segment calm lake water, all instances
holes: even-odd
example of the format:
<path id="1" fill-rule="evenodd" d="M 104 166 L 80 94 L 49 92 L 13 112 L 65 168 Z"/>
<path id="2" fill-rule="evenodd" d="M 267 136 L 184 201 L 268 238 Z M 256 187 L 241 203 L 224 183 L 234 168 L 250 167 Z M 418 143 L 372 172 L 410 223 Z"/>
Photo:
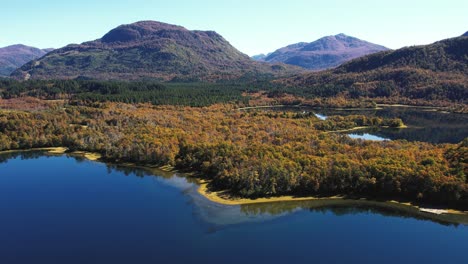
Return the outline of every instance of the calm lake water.
<path id="1" fill-rule="evenodd" d="M 361 133 L 357 132 L 359 133 L 352 133 L 347 135 L 350 137 L 356 139 L 360 139 L 376 141 L 380 141 L 389 140 L 388 138 L 385 138 L 377 136 L 372 134 L 366 133 Z"/>
<path id="2" fill-rule="evenodd" d="M 354 138 L 359 138 L 373 140 L 393 140 L 402 139 L 410 141 L 418 141 L 434 143 L 458 143 L 468 136 L 468 114 L 458 114 L 436 111 L 428 109 L 409 107 L 383 107 L 382 109 L 352 110 L 318 109 L 303 107 L 276 107 L 272 108 L 268 108 L 249 110 L 250 111 L 290 111 L 313 112 L 318 119 L 322 120 L 326 120 L 328 116 L 339 115 L 343 116 L 350 115 L 365 115 L 370 117 L 374 116 L 388 118 L 400 118 L 409 127 L 404 129 L 386 128 L 378 128 L 355 130 L 348 133 Z"/>
<path id="3" fill-rule="evenodd" d="M 118 167 L 67 156 L 52 156 L 41 153 L 30 152 L 0 155 L 0 263 L 233 263 L 457 263 L 466 263 L 466 254 L 468 247 L 468 226 L 457 223 L 458 219 L 431 219 L 429 214 L 407 211 L 351 201 L 347 204 L 319 202 L 280 203 L 244 206 L 226 206 L 213 203 L 197 194 L 195 185 L 186 178 L 169 173 L 129 168 Z"/>
<path id="4" fill-rule="evenodd" d="M 400 118 L 409 127 L 404 129 L 387 128 L 367 129 L 352 132 L 354 137 L 360 136 L 365 139 L 370 136 L 374 136 L 373 140 L 389 140 L 404 139 L 410 141 L 419 141 L 435 143 L 458 143 L 468 136 L 468 115 L 464 114 L 457 114 L 442 112 L 432 111 L 428 109 L 395 107 L 384 107 L 383 109 L 375 110 L 315 110 L 316 113 L 322 117 L 334 115 L 355 115 L 355 114 L 388 118 Z"/>

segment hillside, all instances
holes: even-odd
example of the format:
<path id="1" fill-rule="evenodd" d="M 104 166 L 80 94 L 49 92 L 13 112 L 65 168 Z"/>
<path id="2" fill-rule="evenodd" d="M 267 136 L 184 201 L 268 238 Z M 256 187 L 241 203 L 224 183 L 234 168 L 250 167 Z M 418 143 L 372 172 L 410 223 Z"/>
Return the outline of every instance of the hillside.
<path id="1" fill-rule="evenodd" d="M 376 52 L 387 50 L 388 48 L 342 34 L 324 37 L 311 43 L 303 42 L 290 45 L 277 50 L 266 57 L 263 60 L 267 62 L 281 62 L 302 67 L 307 69 L 316 70 L 322 70 L 332 68 L 352 59 Z"/>
<path id="2" fill-rule="evenodd" d="M 18 45 L 13 45 L 2 48 L 0 48 L 0 76 L 9 76 L 12 72 L 26 63 L 37 58 L 41 57 L 53 49 L 44 49 L 44 50 L 33 47 L 26 46 L 21 44 L 16 44 Z"/>
<path id="3" fill-rule="evenodd" d="M 284 65 L 276 65 L 254 62 L 246 55 L 236 49 L 220 35 L 212 31 L 191 31 L 183 27 L 152 21 L 142 21 L 132 24 L 120 26 L 111 30 L 100 39 L 79 44 L 70 45 L 52 52 L 40 59 L 29 63 L 14 72 L 11 76 L 21 79 L 72 79 L 76 78 L 109 79 L 138 79 L 147 78 L 165 80 L 203 80 L 236 78 L 245 74 L 270 74 L 281 75 L 298 72 L 298 69 Z"/>
<path id="4" fill-rule="evenodd" d="M 331 96 L 342 95 L 353 98 L 366 97 L 389 97 L 405 99 L 442 100 L 447 100 L 464 103 L 468 102 L 468 37 L 458 37 L 437 42 L 429 45 L 408 47 L 393 51 L 388 51 L 370 55 L 351 61 L 335 69 L 322 72 L 300 75 L 278 81 L 280 83 L 295 87 L 295 91 L 311 97 L 318 96 Z"/>

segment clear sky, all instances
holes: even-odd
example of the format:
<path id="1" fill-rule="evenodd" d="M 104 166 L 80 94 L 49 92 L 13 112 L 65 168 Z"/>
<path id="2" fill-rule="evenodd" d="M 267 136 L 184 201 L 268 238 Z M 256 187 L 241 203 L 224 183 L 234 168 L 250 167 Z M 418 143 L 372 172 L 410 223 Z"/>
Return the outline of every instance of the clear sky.
<path id="1" fill-rule="evenodd" d="M 65 0 L 2 0 L 0 4 L 0 47 L 19 43 L 42 48 L 58 48 L 71 43 L 78 43 L 99 38 L 111 29 L 121 24 L 126 24 L 142 20 L 154 20 L 183 26 L 189 29 L 210 30 L 217 31 L 239 50 L 250 55 L 269 52 L 292 43 L 313 41 L 323 36 L 343 33 L 395 49 L 405 46 L 431 43 L 442 39 L 461 35 L 468 30 L 468 0 L 389 0 L 385 1 L 373 0 L 324 0 L 320 1 L 310 0 L 233 0 L 229 1 L 217 0 L 114 0 L 110 1 L 92 0 L 69 1 Z"/>

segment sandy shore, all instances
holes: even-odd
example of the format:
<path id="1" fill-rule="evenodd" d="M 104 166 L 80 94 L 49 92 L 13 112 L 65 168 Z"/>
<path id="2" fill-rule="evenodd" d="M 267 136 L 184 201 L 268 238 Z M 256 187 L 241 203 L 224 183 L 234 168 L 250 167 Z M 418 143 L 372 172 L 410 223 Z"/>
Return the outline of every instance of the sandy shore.
<path id="1" fill-rule="evenodd" d="M 251 204 L 268 203 L 277 202 L 300 201 L 307 201 L 330 200 L 343 200 L 347 199 L 341 196 L 323 197 L 305 197 L 287 196 L 283 196 L 264 198 L 251 199 L 245 198 L 236 198 L 231 196 L 225 191 L 210 191 L 207 186 L 209 182 L 205 181 L 200 181 L 199 184 L 198 193 L 213 202 L 225 205 L 242 205 Z M 393 200 L 388 201 L 380 203 L 391 203 L 409 207 L 414 208 L 422 212 L 440 215 L 443 214 L 447 214 L 468 215 L 468 211 L 462 211 L 451 209 L 444 209 L 426 208 L 420 207 L 411 203 L 406 203 Z"/>
<path id="2" fill-rule="evenodd" d="M 83 157 L 87 159 L 92 161 L 96 161 L 100 159 L 102 157 L 101 154 L 97 153 L 82 151 L 76 151 L 69 153 L 73 155 L 78 155 Z"/>
<path id="3" fill-rule="evenodd" d="M 0 151 L 0 154 L 13 153 L 18 152 L 22 152 L 41 151 L 45 151 L 52 154 L 64 154 L 68 149 L 64 147 L 46 147 L 44 148 L 36 148 L 26 149 L 10 150 Z"/>
<path id="4" fill-rule="evenodd" d="M 282 202 L 289 201 L 301 201 L 320 200 L 324 199 L 328 200 L 335 199 L 339 200 L 344 198 L 338 196 L 322 198 L 316 197 L 305 197 L 285 196 L 262 198 L 251 199 L 245 198 L 232 198 L 224 191 L 213 192 L 208 190 L 208 182 L 204 181 L 200 181 L 199 184 L 198 193 L 200 194 L 209 200 L 220 204 L 229 205 L 257 204 L 260 203 Z"/>
<path id="5" fill-rule="evenodd" d="M 340 196 L 324 197 L 314 197 L 280 196 L 276 197 L 260 198 L 253 199 L 232 197 L 227 191 L 210 191 L 208 187 L 209 182 L 202 180 L 198 181 L 199 186 L 197 191 L 202 196 L 213 202 L 225 205 L 240 205 L 279 202 L 298 201 L 339 200 L 345 200 L 345 197 Z M 446 209 L 426 208 L 420 207 L 411 203 L 404 203 L 392 200 L 383 203 L 393 203 L 410 207 L 415 208 L 422 212 L 439 215 L 443 214 L 464 215 L 468 215 L 468 211 L 462 211 L 451 209 Z M 16 150 L 0 151 L 0 154 L 5 153 L 36 151 L 45 151 L 52 154 L 65 154 L 68 148 L 64 147 L 51 147 L 49 148 L 37 148 L 22 150 Z M 92 161 L 98 161 L 102 156 L 98 153 L 82 151 L 75 151 L 68 154 L 80 156 Z M 157 168 L 153 166 L 143 166 L 130 163 L 123 163 L 122 166 L 136 167 L 152 169 Z M 167 172 L 175 172 L 171 166 L 156 167 Z"/>

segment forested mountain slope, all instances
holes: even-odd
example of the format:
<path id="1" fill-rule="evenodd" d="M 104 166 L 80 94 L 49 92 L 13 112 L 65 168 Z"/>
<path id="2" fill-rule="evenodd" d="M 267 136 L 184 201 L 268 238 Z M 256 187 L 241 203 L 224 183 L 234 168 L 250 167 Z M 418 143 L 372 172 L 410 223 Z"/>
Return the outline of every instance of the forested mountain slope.
<path id="1" fill-rule="evenodd" d="M 265 63 L 255 62 L 235 48 L 220 35 L 213 31 L 192 31 L 180 26 L 173 25 L 152 21 L 142 21 L 132 24 L 120 26 L 111 30 L 100 39 L 83 43 L 78 45 L 74 44 L 56 50 L 37 60 L 28 63 L 11 75 L 18 79 L 71 79 L 77 78 L 94 79 L 140 79 L 147 78 L 165 80 L 181 79 L 188 80 L 203 80 L 236 78 L 245 74 L 264 74 L 281 75 L 301 71 L 288 65 L 273 65 Z"/>
<path id="2" fill-rule="evenodd" d="M 437 42 L 429 45 L 408 47 L 397 50 L 377 53 L 353 60 L 335 69 L 323 72 L 298 75 L 291 78 L 283 79 L 278 82 L 303 91 L 306 94 L 316 96 L 334 96 L 341 94 L 351 98 L 366 97 L 388 97 L 414 99 L 439 100 L 449 100 L 464 103 L 468 102 L 468 37 L 458 37 Z"/>

